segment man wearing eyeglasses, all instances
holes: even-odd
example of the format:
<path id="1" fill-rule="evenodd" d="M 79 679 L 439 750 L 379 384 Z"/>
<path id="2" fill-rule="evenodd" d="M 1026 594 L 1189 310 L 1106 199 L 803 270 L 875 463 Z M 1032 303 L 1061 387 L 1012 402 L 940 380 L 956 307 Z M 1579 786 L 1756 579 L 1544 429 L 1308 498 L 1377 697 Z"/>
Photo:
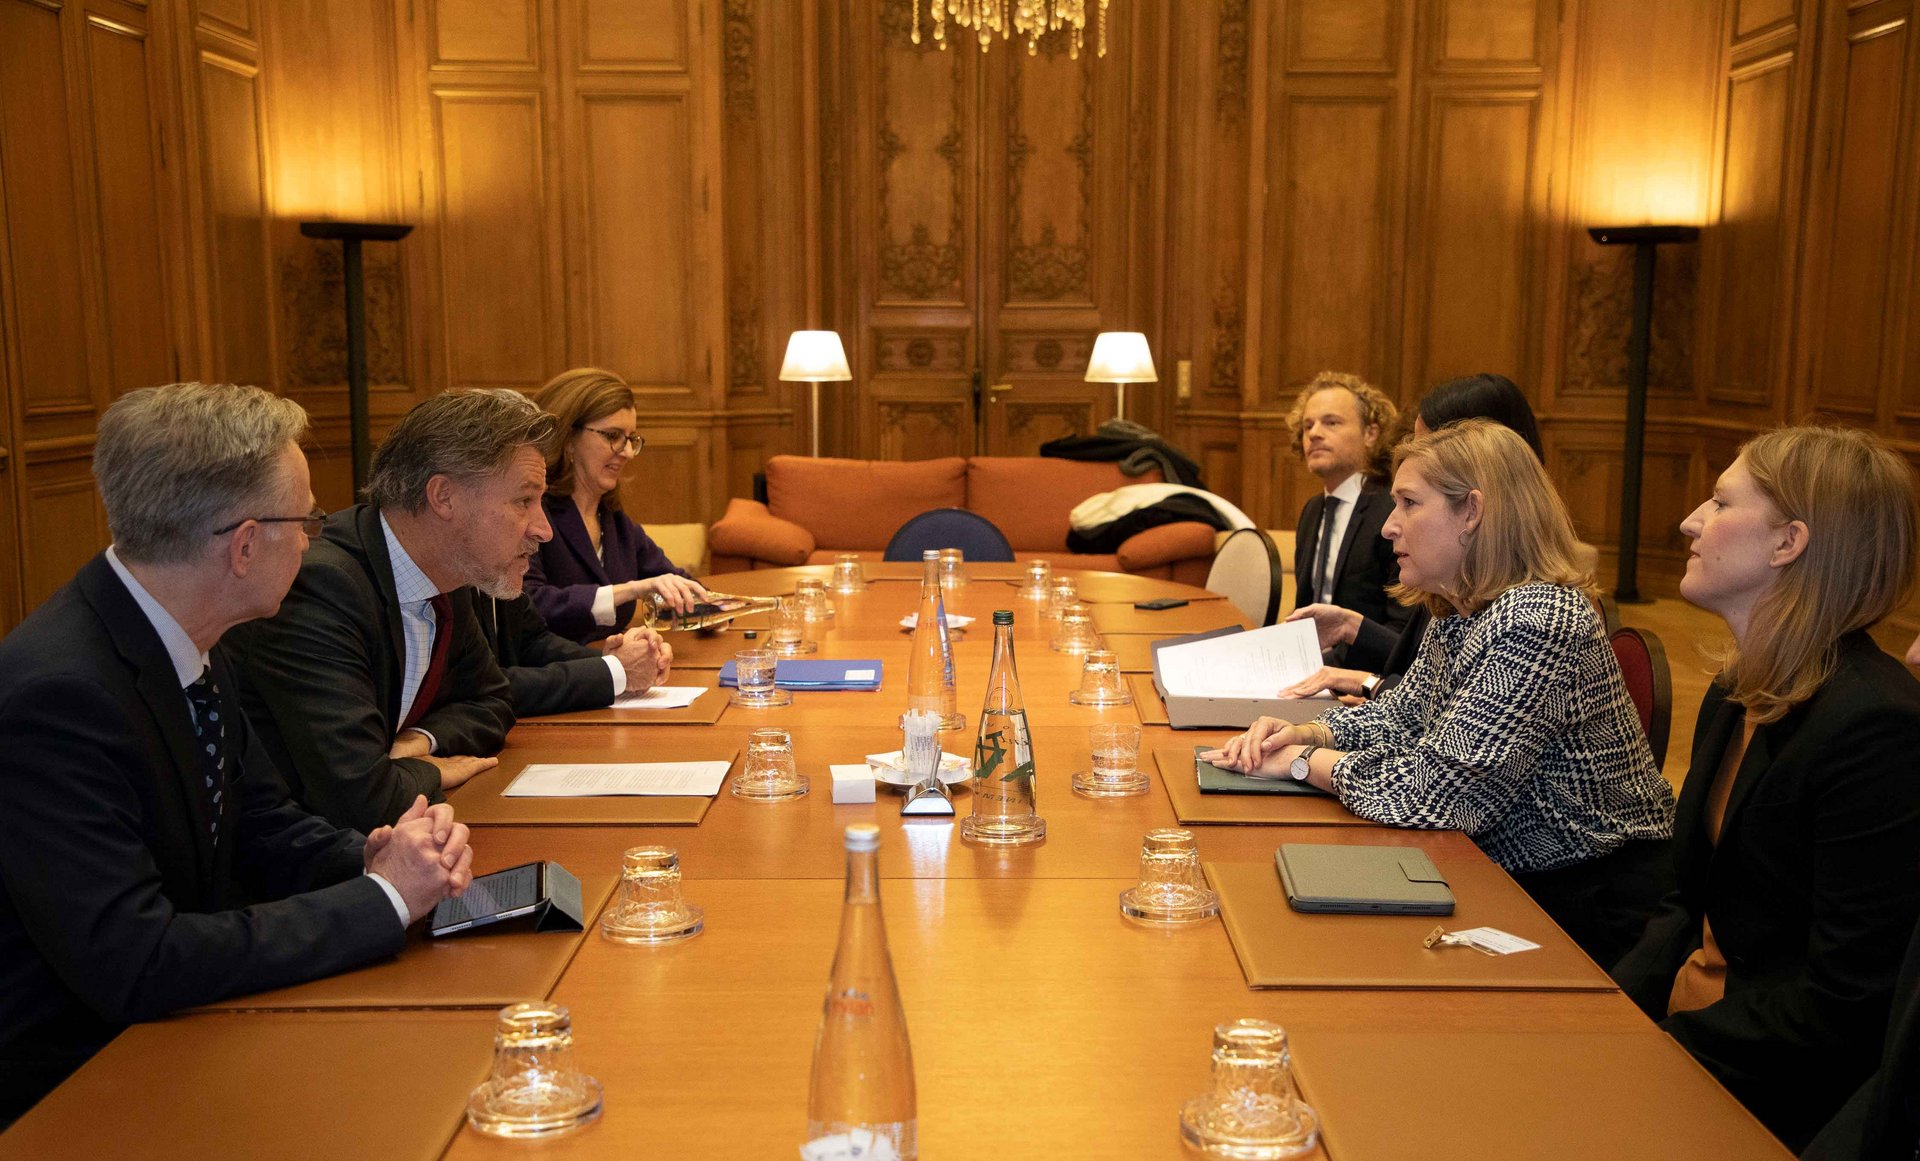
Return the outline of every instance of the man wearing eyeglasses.
<path id="1" fill-rule="evenodd" d="M 222 637 L 239 622 L 274 615 L 299 569 L 310 534 L 318 530 L 307 464 L 297 444 L 308 423 L 300 407 L 256 388 L 179 384 L 130 392 L 108 408 L 99 426 L 93 465 L 115 541 L 0 643 L 0 1127 L 4 1127 L 127 1024 L 240 994 L 301 982 L 398 953 L 407 927 L 470 881 L 471 850 L 449 807 L 415 799 L 367 836 L 334 826 L 300 808 L 243 713 Z"/>

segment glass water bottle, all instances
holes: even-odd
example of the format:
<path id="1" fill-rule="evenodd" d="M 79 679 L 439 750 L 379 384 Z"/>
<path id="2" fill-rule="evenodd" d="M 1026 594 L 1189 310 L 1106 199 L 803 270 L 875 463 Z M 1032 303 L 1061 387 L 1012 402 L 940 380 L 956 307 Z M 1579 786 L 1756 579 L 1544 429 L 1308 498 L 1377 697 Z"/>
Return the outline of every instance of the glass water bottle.
<path id="1" fill-rule="evenodd" d="M 806 1138 L 799 1151 L 804 1161 L 857 1158 L 867 1161 L 911 1161 L 917 1157 L 916 1091 L 908 1032 L 889 953 L 878 891 L 877 863 L 878 827 L 867 822 L 845 827 L 847 866 L 843 917 L 813 1057 Z"/>
<path id="2" fill-rule="evenodd" d="M 953 652 L 945 616 L 937 550 L 923 551 L 923 586 L 915 626 L 908 672 L 909 710 L 940 714 L 940 730 L 948 731 L 965 729 L 965 717 L 958 710 Z"/>
<path id="3" fill-rule="evenodd" d="M 659 593 L 649 593 L 636 613 L 635 623 L 660 632 L 714 630 L 744 615 L 772 611 L 779 606 L 780 597 L 747 597 L 709 592 L 704 600 L 697 602 L 690 611 L 682 613 L 673 608 Z"/>
<path id="4" fill-rule="evenodd" d="M 1032 746 L 1013 654 L 1013 612 L 1001 609 L 993 614 L 994 640 L 991 668 L 975 747 L 971 814 L 962 824 L 961 837 L 966 842 L 994 846 L 1014 846 L 1036 843 L 1045 839 L 1045 822 L 1036 812 Z"/>

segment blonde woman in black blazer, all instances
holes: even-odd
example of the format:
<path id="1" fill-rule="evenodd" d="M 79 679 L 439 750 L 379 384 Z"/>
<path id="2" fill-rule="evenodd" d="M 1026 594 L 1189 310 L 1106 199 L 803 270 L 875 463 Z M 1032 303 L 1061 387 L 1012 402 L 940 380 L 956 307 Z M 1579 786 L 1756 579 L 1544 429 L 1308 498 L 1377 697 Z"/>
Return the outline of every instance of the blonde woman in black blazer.
<path id="1" fill-rule="evenodd" d="M 1679 802 L 1674 848 L 1678 884 L 1613 974 L 1630 995 L 1789 1146 L 1802 1147 L 1877 1066 L 1902 954 L 1920 911 L 1920 684 L 1865 631 L 1903 601 L 1913 581 L 1916 518 L 1913 475 L 1903 459 L 1865 431 L 1795 427 L 1765 434 L 1747 444 L 1705 501 L 1680 527 L 1693 543 L 1681 595 L 1725 619 L 1734 639 L 1727 661 L 1701 707 L 1689 775 Z"/>

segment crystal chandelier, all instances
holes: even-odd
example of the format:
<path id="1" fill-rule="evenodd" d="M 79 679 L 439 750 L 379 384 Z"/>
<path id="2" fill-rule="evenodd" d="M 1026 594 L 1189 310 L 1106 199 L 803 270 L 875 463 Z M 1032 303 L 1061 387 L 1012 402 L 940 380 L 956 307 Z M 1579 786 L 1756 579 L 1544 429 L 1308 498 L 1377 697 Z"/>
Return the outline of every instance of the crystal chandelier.
<path id="1" fill-rule="evenodd" d="M 1064 27 L 1070 29 L 1069 58 L 1077 60 L 1083 43 L 1088 0 L 925 0 L 932 26 L 932 37 L 943 52 L 947 48 L 946 26 L 949 15 L 961 27 L 974 29 L 982 52 L 988 51 L 996 32 L 1005 40 L 1024 35 L 1030 56 L 1036 53 L 1040 36 Z M 1109 0 L 1097 0 L 1097 55 L 1104 58 L 1107 50 L 1106 26 Z M 912 43 L 921 44 L 921 0 L 907 0 L 913 12 Z"/>

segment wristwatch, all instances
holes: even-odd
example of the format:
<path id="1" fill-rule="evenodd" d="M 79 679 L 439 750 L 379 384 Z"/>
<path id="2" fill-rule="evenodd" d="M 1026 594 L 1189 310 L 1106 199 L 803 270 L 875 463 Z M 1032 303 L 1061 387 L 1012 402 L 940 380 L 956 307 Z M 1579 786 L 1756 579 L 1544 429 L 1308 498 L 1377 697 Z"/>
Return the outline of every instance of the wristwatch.
<path id="1" fill-rule="evenodd" d="M 1381 674 L 1371 674 L 1361 682 L 1361 688 L 1362 696 L 1369 700 L 1375 697 L 1379 691 L 1384 679 Z"/>
<path id="2" fill-rule="evenodd" d="M 1321 747 L 1317 745 L 1308 745 L 1290 762 L 1289 771 L 1292 778 L 1297 781 L 1307 781 L 1310 771 L 1310 760 L 1313 754 Z"/>

